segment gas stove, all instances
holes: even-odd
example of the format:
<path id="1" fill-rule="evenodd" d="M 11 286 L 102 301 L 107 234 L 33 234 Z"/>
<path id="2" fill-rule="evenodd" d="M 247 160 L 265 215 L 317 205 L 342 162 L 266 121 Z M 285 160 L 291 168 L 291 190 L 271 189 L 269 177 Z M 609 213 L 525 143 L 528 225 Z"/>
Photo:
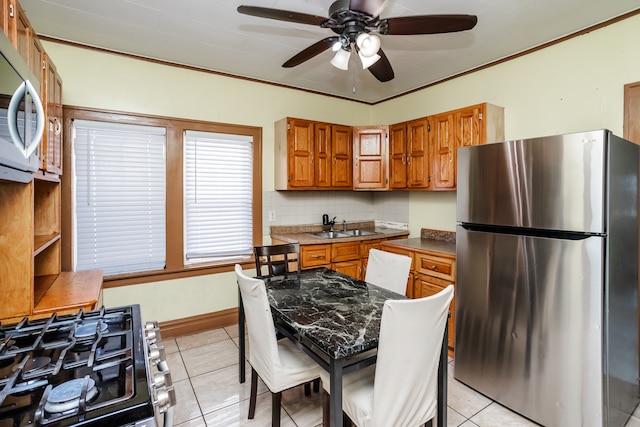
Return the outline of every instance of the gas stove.
<path id="1" fill-rule="evenodd" d="M 175 394 L 163 350 L 156 342 L 160 338 L 157 323 L 142 325 L 139 305 L 133 305 L 60 316 L 54 315 L 47 319 L 31 320 L 26 318 L 16 325 L 0 326 L 0 427 L 45 426 L 156 426 L 156 415 L 164 414 L 164 426 L 171 425 L 172 407 L 175 403 Z"/>

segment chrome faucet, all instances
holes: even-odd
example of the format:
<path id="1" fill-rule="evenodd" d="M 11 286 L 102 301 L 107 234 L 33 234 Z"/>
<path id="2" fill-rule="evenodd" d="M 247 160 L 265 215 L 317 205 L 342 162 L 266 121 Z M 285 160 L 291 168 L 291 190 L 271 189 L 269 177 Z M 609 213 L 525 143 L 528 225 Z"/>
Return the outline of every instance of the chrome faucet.
<path id="1" fill-rule="evenodd" d="M 335 215 L 331 221 L 329 221 L 330 229 L 329 231 L 334 231 L 334 227 L 333 229 L 335 222 L 336 218 Z"/>

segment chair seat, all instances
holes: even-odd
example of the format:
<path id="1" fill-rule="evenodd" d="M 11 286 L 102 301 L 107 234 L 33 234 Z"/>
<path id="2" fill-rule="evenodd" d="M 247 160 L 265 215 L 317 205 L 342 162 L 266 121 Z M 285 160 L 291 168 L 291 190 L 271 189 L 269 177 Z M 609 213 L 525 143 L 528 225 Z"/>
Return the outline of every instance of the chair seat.
<path id="1" fill-rule="evenodd" d="M 373 413 L 374 380 L 376 365 L 372 365 L 365 368 L 357 370 L 343 376 L 343 400 L 343 410 L 353 421 L 359 427 L 366 427 L 372 425 L 371 420 Z M 328 392 L 330 387 L 330 377 L 327 371 L 321 370 L 320 375 L 323 388 Z"/>
<path id="2" fill-rule="evenodd" d="M 272 392 L 279 392 L 313 380 L 317 378 L 322 370 L 318 364 L 288 339 L 282 339 L 277 342 L 282 372 L 274 372 L 274 375 L 267 377 L 258 372 L 265 383 Z"/>

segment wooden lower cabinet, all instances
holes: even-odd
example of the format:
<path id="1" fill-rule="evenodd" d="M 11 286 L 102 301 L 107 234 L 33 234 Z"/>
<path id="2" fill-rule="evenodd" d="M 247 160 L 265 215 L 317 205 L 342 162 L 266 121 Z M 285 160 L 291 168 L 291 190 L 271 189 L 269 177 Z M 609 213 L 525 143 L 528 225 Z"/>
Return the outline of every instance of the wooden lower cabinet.
<path id="1" fill-rule="evenodd" d="M 301 269 L 307 269 L 324 266 L 326 267 L 330 267 L 331 261 L 331 244 L 323 244 L 319 245 L 301 245 Z"/>
<path id="2" fill-rule="evenodd" d="M 332 263 L 332 269 L 339 272 L 355 278 L 360 278 L 361 272 L 361 261 L 359 258 L 358 260 L 346 261 L 336 263 Z"/>

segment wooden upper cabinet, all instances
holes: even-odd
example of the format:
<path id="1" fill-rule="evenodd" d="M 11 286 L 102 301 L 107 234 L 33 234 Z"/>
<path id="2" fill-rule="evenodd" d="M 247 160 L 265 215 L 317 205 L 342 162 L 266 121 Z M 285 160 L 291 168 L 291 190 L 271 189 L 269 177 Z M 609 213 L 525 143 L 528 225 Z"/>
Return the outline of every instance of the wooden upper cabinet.
<path id="1" fill-rule="evenodd" d="M 387 126 L 377 126 L 373 127 L 353 127 L 353 134 L 354 160 L 354 176 L 353 189 L 379 190 L 384 190 L 388 189 L 388 158 L 387 154 L 388 142 L 388 133 L 389 131 Z"/>
<path id="2" fill-rule="evenodd" d="M 8 0 L 0 0 L 0 31 L 2 31 L 5 35 L 9 36 L 8 31 L 8 12 L 9 14 L 8 7 Z"/>
<path id="3" fill-rule="evenodd" d="M 389 126 L 389 174 L 389 189 L 405 189 L 407 186 L 407 123 L 400 123 Z"/>
<path id="4" fill-rule="evenodd" d="M 429 122 L 427 117 L 422 119 L 415 120 L 407 123 L 407 188 L 412 189 L 430 189 L 430 174 L 429 135 L 428 131 L 429 127 Z"/>
<path id="5" fill-rule="evenodd" d="M 275 190 L 307 190 L 352 189 L 353 164 L 351 127 L 293 118 L 285 118 L 275 123 Z"/>
<path id="6" fill-rule="evenodd" d="M 32 33 L 32 37 L 30 39 L 30 44 L 29 61 L 28 65 L 33 73 L 40 80 L 41 93 L 44 93 L 44 81 L 46 77 L 45 73 L 44 54 L 45 56 L 44 50 L 40 42 L 39 38 Z"/>
<path id="7" fill-rule="evenodd" d="M 351 189 L 353 186 L 353 162 L 352 139 L 352 130 L 351 126 L 334 125 L 331 126 L 332 155 L 333 157 L 332 180 L 332 188 L 341 189 Z"/>
<path id="8" fill-rule="evenodd" d="M 430 139 L 432 159 L 432 189 L 437 190 L 450 190 L 455 188 L 456 184 L 456 158 L 457 142 L 455 136 L 455 113 L 449 112 L 430 117 L 429 133 Z"/>
<path id="9" fill-rule="evenodd" d="M 315 185 L 320 188 L 327 188 L 331 187 L 332 167 L 332 152 L 331 125 L 326 123 L 316 123 L 314 127 L 315 137 L 314 135 L 315 149 Z"/>
<path id="10" fill-rule="evenodd" d="M 23 58 L 28 65 L 30 62 L 29 56 L 31 48 L 31 41 L 32 31 L 27 16 L 17 0 L 14 7 L 15 13 L 15 39 L 12 41 L 18 52 Z"/>
<path id="11" fill-rule="evenodd" d="M 310 187 L 315 185 L 314 174 L 314 130 L 313 123 L 309 121 L 295 119 L 290 122 L 288 133 L 289 169 L 290 174 L 289 179 L 290 186 L 295 187 Z"/>
<path id="12" fill-rule="evenodd" d="M 41 168 L 50 173 L 62 175 L 62 148 L 63 143 L 62 132 L 62 81 L 52 61 L 45 55 L 44 63 L 46 78 L 44 79 L 45 83 L 43 103 L 45 109 L 46 123 L 41 152 Z"/>

